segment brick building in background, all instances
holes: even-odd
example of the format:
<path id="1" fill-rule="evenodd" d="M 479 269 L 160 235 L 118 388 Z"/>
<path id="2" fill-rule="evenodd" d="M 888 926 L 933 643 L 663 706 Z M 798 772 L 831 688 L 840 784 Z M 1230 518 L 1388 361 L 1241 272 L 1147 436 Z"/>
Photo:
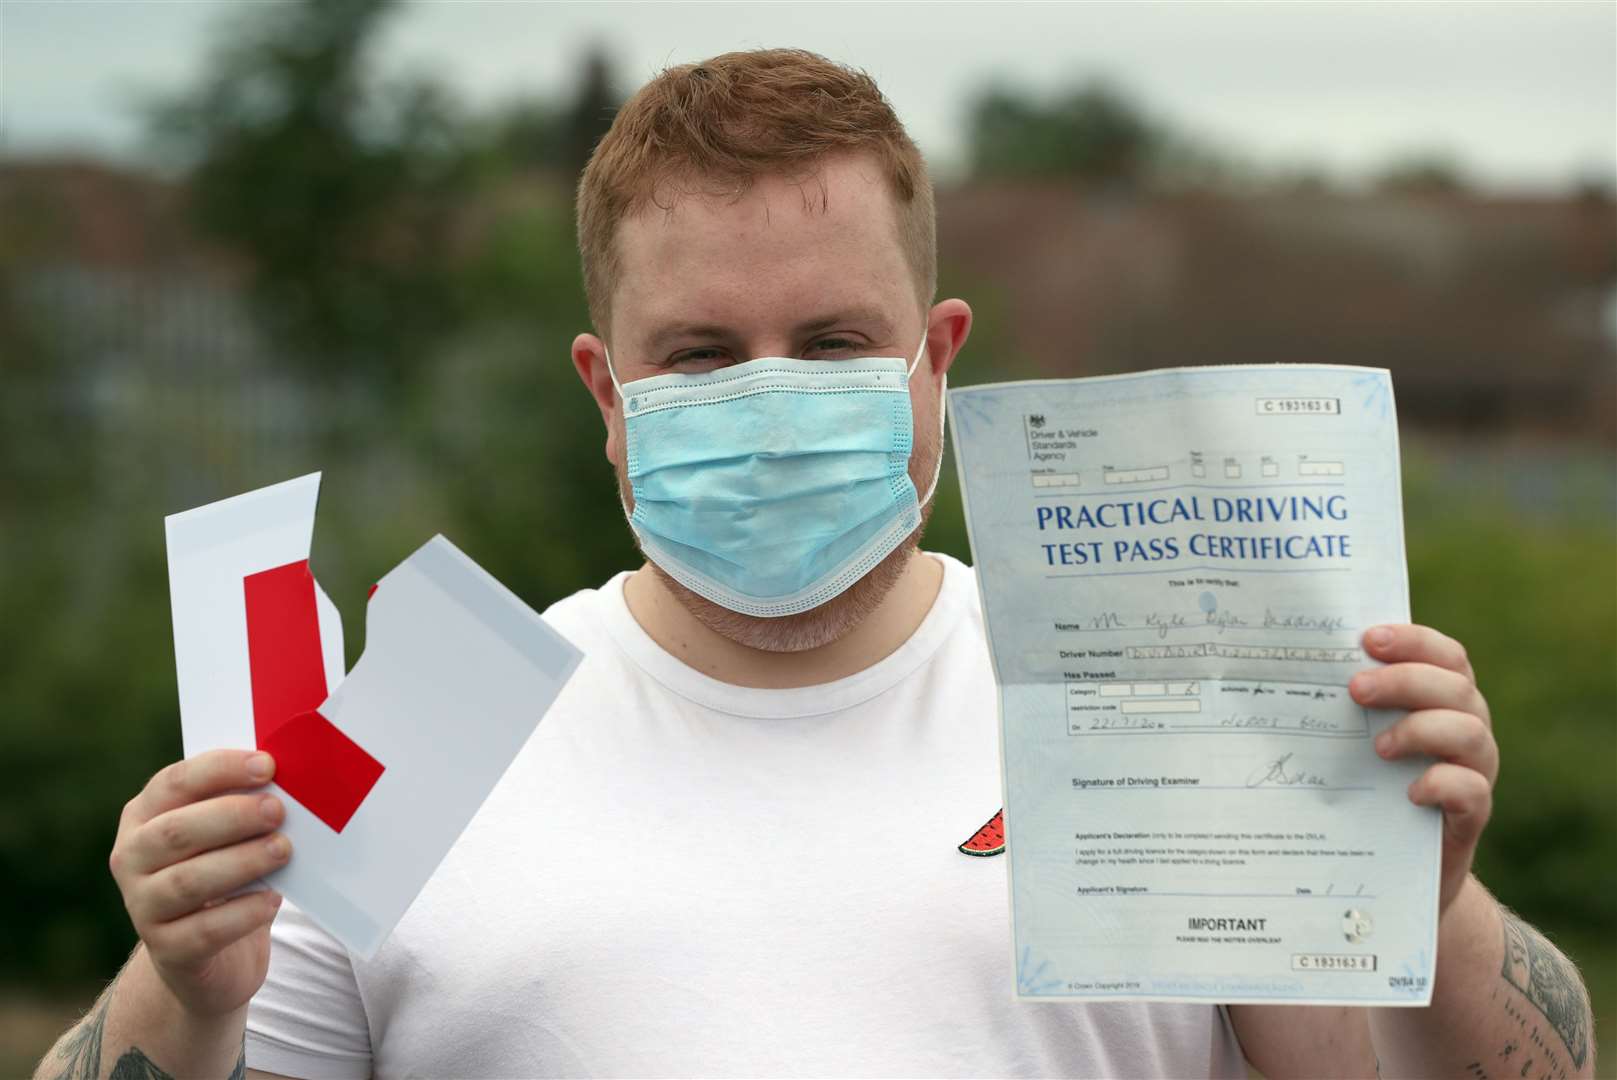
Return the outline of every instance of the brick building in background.
<path id="1" fill-rule="evenodd" d="M 974 186 L 939 193 L 940 249 L 956 290 L 969 297 L 1016 354 L 1016 367 L 1033 375 L 1097 374 L 1193 364 L 1304 362 L 1378 366 L 1392 369 L 1403 423 L 1420 430 L 1466 436 L 1517 434 L 1617 441 L 1617 221 L 1610 200 L 1496 198 L 1468 195 L 1084 196 L 1070 187 Z"/>

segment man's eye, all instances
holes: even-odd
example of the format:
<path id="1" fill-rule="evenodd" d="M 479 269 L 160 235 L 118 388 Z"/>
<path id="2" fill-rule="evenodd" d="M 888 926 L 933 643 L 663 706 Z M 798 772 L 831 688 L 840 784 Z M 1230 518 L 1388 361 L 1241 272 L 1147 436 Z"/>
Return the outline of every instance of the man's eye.
<path id="1" fill-rule="evenodd" d="M 681 370 L 709 370 L 723 365 L 731 360 L 729 353 L 725 349 L 717 347 L 702 347 L 681 350 L 671 355 L 664 366 Z"/>
<path id="2" fill-rule="evenodd" d="M 804 356 L 817 353 L 833 352 L 846 353 L 858 351 L 862 347 L 861 343 L 850 338 L 844 337 L 825 337 L 813 341 L 804 350 Z"/>

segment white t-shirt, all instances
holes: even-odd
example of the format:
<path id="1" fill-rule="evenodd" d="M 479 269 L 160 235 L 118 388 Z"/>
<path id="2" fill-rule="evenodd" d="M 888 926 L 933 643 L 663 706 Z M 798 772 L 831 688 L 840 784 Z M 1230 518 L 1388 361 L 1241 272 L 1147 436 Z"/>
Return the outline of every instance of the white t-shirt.
<path id="1" fill-rule="evenodd" d="M 586 654 L 582 666 L 373 961 L 354 958 L 288 903 L 275 921 L 270 976 L 250 1007 L 246 1058 L 252 1068 L 304 1077 L 423 1076 L 1245 1076 L 1239 1049 L 1224 1010 L 1204 1005 L 1014 1003 L 1004 860 L 956 850 L 1001 807 L 995 693 L 972 570 L 942 556 L 946 574 L 935 606 L 905 645 L 866 670 L 829 684 L 786 690 L 743 689 L 702 675 L 656 645 L 627 611 L 622 576 L 557 603 L 544 616 Z"/>

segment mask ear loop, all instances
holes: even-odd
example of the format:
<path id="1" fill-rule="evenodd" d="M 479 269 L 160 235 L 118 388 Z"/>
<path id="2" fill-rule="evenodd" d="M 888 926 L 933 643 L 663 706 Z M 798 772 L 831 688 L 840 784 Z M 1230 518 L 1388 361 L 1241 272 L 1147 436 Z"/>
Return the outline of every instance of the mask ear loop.
<path id="1" fill-rule="evenodd" d="M 609 349 L 603 341 L 603 351 L 611 380 L 619 396 L 620 400 L 626 400 L 623 394 L 623 388 L 616 375 L 612 362 Z"/>
<path id="2" fill-rule="evenodd" d="M 947 373 L 940 376 L 938 457 L 931 482 L 925 495 L 920 497 L 918 505 L 923 506 L 934 496 L 940 477 L 946 431 L 946 413 Z M 915 358 L 910 364 L 907 375 L 907 380 L 914 374 L 927 351 L 929 334 L 923 333 L 921 344 Z"/>
<path id="3" fill-rule="evenodd" d="M 611 360 L 609 348 L 603 343 L 603 351 L 611 380 L 619 397 L 620 401 L 626 401 L 622 386 L 617 377 Z M 618 491 L 620 506 L 627 522 L 634 529 L 633 514 L 628 507 L 621 486 Z M 627 426 L 625 417 L 625 439 L 627 442 Z"/>

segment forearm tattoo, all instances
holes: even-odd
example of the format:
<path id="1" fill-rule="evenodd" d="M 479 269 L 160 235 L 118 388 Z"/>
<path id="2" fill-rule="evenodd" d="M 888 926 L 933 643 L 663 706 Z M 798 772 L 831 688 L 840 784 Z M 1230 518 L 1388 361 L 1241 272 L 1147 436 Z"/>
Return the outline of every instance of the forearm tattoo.
<path id="1" fill-rule="evenodd" d="M 109 1080 L 174 1080 L 173 1076 L 155 1064 L 137 1047 L 131 1047 L 114 1065 L 109 1075 Z"/>
<path id="2" fill-rule="evenodd" d="M 1517 1030 L 1510 1031 L 1494 1065 L 1504 1076 L 1555 1079 L 1570 1075 L 1565 1062 L 1569 1060 L 1573 1071 L 1582 1070 L 1590 1052 L 1589 1009 L 1587 994 L 1574 967 L 1536 930 L 1507 911 L 1501 911 L 1505 938 L 1502 980 L 1528 1001 L 1538 1015 L 1519 1009 L 1507 994 L 1503 1008 Z"/>
<path id="3" fill-rule="evenodd" d="M 63 1067 L 53 1080 L 96 1080 L 101 1074 L 102 1048 L 107 1018 L 114 990 L 109 986 L 101 1001 L 60 1046 L 56 1054 Z M 131 1046 L 112 1066 L 108 1080 L 176 1080 L 173 1076 L 154 1062 L 138 1047 Z M 244 1037 L 241 1052 L 228 1080 L 245 1080 L 246 1070 Z"/>
<path id="4" fill-rule="evenodd" d="M 67 1038 L 57 1050 L 57 1058 L 64 1066 L 54 1080 L 93 1080 L 100 1077 L 102 1039 L 113 992 L 110 985 L 101 1001 L 94 1009 Z"/>

